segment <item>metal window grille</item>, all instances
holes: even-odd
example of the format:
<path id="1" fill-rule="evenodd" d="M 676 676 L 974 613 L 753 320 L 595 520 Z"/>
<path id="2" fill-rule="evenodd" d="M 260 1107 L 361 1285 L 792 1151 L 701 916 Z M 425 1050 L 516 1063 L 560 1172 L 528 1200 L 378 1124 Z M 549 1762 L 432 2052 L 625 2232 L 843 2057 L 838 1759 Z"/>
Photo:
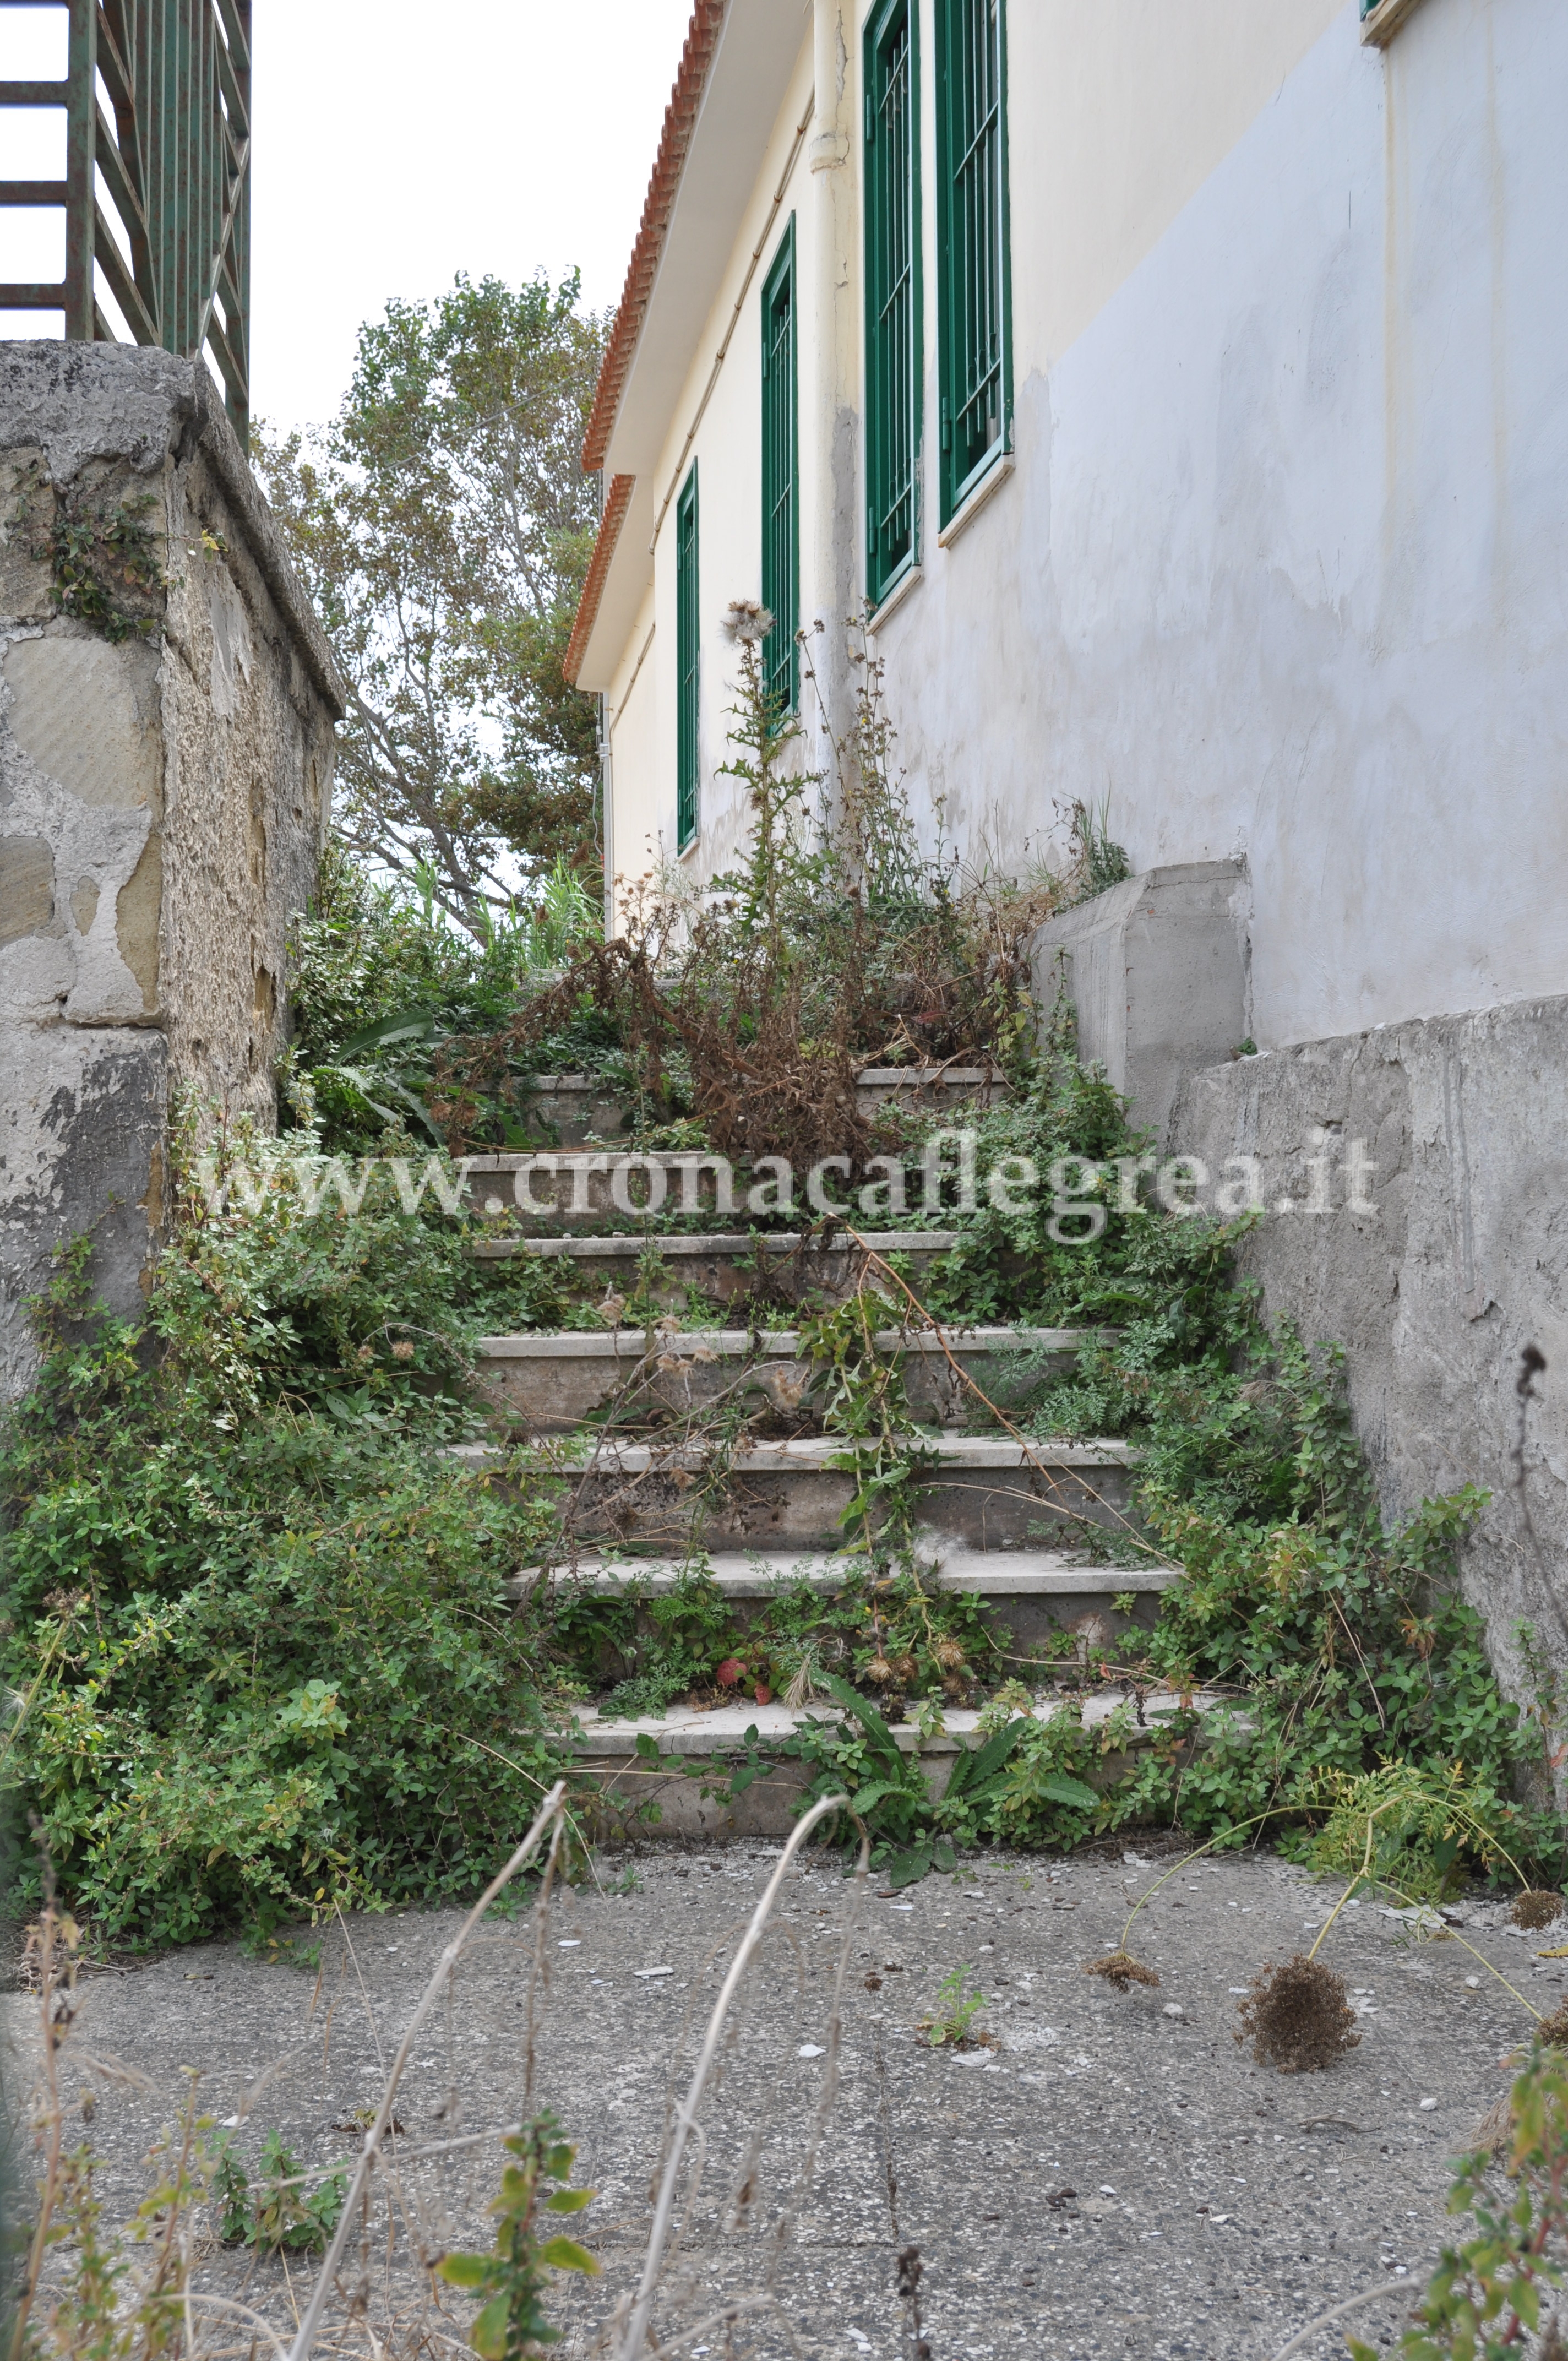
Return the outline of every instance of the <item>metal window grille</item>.
<path id="1" fill-rule="evenodd" d="M 918 187 L 918 104 L 915 16 L 908 0 L 890 0 L 869 23 L 865 40 L 867 455 L 867 588 L 873 607 L 916 558 L 916 479 L 921 386 Z"/>
<path id="2" fill-rule="evenodd" d="M 62 311 L 67 339 L 116 341 L 100 295 L 105 290 L 135 341 L 185 356 L 209 352 L 225 386 L 228 413 L 244 445 L 248 427 L 250 0 L 52 0 L 70 8 L 68 74 L 65 82 L 0 82 L 0 107 L 60 107 L 67 113 L 66 178 L 62 182 L 0 181 L 0 206 L 60 206 L 66 214 L 66 267 L 62 283 L 0 284 L 0 309 Z"/>
<path id="3" fill-rule="evenodd" d="M 1010 430 L 1009 300 L 1005 188 L 1003 0 L 938 0 L 940 88 L 938 99 L 942 214 L 940 243 L 943 522 L 949 520 L 972 483 L 1005 447 Z"/>
<path id="4" fill-rule="evenodd" d="M 683 850 L 696 837 L 698 821 L 698 746 L 700 666 L 700 618 L 698 550 L 698 476 L 695 462 L 680 494 L 676 514 L 677 846 Z"/>
<path id="5" fill-rule="evenodd" d="M 762 296 L 762 600 L 774 620 L 762 648 L 764 689 L 780 711 L 794 711 L 798 697 L 798 579 L 796 289 L 793 214 L 765 280 Z"/>

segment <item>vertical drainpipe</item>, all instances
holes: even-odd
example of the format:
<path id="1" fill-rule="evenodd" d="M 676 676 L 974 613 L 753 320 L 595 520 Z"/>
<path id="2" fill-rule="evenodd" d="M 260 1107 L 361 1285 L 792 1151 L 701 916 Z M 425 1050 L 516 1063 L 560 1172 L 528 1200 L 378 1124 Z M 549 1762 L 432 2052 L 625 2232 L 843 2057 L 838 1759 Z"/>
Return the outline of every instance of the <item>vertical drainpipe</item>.
<path id="1" fill-rule="evenodd" d="M 813 562 L 801 619 L 808 631 L 819 616 L 825 631 L 812 639 L 812 656 L 832 725 L 842 736 L 850 720 L 850 686 L 846 619 L 856 611 L 859 350 L 855 314 L 855 186 L 851 168 L 853 0 L 814 0 L 815 127 L 809 148 L 816 219 L 810 280 L 817 360 L 806 428 L 817 458 L 809 542 Z M 831 747 L 818 736 L 811 746 L 811 765 L 834 778 Z M 816 715 L 808 709 L 805 717 L 815 731 Z"/>
<path id="2" fill-rule="evenodd" d="M 601 779 L 600 817 L 603 870 L 603 927 L 607 940 L 614 932 L 614 861 L 613 759 L 609 720 L 609 698 L 603 692 L 598 696 L 598 751 Z"/>

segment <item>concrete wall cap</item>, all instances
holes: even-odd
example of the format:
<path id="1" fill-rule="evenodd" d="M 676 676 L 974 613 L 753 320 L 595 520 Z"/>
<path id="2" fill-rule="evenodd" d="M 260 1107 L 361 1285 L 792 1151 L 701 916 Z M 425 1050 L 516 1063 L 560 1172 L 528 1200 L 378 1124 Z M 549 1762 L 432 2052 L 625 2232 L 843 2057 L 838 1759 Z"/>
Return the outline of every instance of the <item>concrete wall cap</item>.
<path id="1" fill-rule="evenodd" d="M 1245 872 L 1239 862 L 1231 860 L 1175 864 L 1154 868 L 1124 881 L 1045 921 L 1032 939 L 1031 952 L 1073 940 L 1124 918 L 1146 897 L 1156 895 L 1165 896 L 1193 887 L 1233 891 L 1244 882 Z"/>
<path id="2" fill-rule="evenodd" d="M 293 568 L 276 523 L 227 418 L 218 390 L 203 365 L 152 347 L 38 339 L 0 342 L 0 451 L 27 445 L 43 449 L 55 481 L 68 484 L 92 459 L 122 459 L 141 474 L 153 474 L 171 457 L 188 461 L 200 450 L 211 467 L 313 685 L 339 720 L 346 710 L 346 692 L 328 641 Z"/>

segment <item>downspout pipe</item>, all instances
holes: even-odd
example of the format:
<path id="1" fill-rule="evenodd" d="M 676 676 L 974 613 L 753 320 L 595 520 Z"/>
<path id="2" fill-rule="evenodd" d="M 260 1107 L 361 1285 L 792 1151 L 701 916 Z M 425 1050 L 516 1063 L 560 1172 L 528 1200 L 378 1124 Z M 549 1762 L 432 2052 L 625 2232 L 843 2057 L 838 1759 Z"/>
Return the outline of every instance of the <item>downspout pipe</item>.
<path id="1" fill-rule="evenodd" d="M 598 697 L 598 752 L 600 773 L 600 823 L 603 877 L 603 933 L 607 941 L 615 934 L 615 840 L 613 790 L 613 754 L 610 736 L 609 697 L 601 692 Z"/>
<path id="2" fill-rule="evenodd" d="M 835 766 L 829 733 L 845 734 L 850 722 L 850 687 L 847 620 L 855 612 L 859 458 L 859 347 L 855 306 L 859 274 L 854 267 L 857 208 L 852 168 L 853 25 L 847 0 L 814 0 L 815 123 L 809 148 L 816 221 L 811 280 L 817 366 L 809 428 L 817 462 L 811 532 L 812 568 L 802 616 L 808 631 L 818 618 L 825 628 L 813 641 L 813 657 L 828 718 L 828 729 L 817 736 L 809 759 L 832 783 Z M 817 716 L 806 715 L 810 729 L 819 731 Z"/>

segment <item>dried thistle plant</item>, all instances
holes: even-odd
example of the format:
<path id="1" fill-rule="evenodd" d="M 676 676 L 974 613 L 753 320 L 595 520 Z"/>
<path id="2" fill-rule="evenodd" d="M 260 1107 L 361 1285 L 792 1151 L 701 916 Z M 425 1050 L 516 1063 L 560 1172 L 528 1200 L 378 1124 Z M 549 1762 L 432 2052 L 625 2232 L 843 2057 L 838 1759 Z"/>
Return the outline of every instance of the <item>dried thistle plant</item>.
<path id="1" fill-rule="evenodd" d="M 1545 2043 L 1561 2049 L 1568 2049 L 1568 1999 L 1564 1999 L 1552 2014 L 1541 2018 L 1538 2026 L 1539 2037 Z"/>
<path id="2" fill-rule="evenodd" d="M 1300 1953 L 1280 1965 L 1268 1963 L 1259 1971 L 1237 2009 L 1243 2025 L 1234 2037 L 1238 2043 L 1250 2042 L 1255 2060 L 1285 2073 L 1326 2070 L 1360 2042 L 1343 1979 L 1321 1961 Z"/>
<path id="3" fill-rule="evenodd" d="M 1135 1958 L 1121 1947 L 1114 1951 L 1083 1966 L 1082 1973 L 1102 1977 L 1120 1991 L 1126 1992 L 1134 1983 L 1157 1988 L 1161 1982 L 1157 1971 Z"/>

